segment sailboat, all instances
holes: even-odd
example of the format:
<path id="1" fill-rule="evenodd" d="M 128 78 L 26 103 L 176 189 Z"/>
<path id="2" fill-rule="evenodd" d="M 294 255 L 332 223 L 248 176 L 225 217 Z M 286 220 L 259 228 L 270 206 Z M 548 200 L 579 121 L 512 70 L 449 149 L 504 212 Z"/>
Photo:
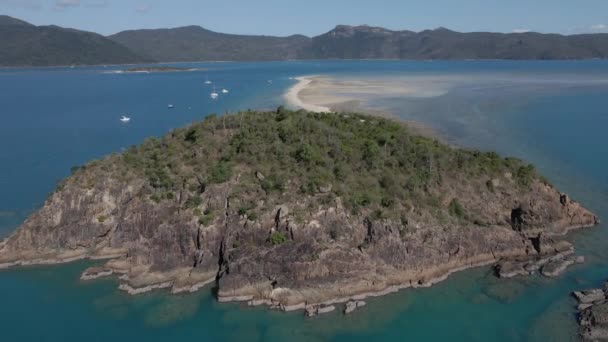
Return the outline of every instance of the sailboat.
<path id="1" fill-rule="evenodd" d="M 173 104 L 169 104 L 168 107 L 170 109 L 174 108 L 174 105 Z"/>
<path id="2" fill-rule="evenodd" d="M 128 117 L 123 115 L 120 119 L 121 122 L 126 123 L 130 122 L 131 119 Z"/>
<path id="3" fill-rule="evenodd" d="M 223 88 L 221 92 L 224 94 L 230 93 L 229 92 L 227 89 Z"/>
<path id="4" fill-rule="evenodd" d="M 206 81 L 203 83 L 207 84 L 211 84 L 212 83 L 209 79 L 207 74 L 206 76 Z"/>
<path id="5" fill-rule="evenodd" d="M 215 99 L 214 100 L 218 98 L 219 96 L 220 95 L 216 92 L 215 87 L 214 85 L 213 90 L 213 91 L 210 95 L 211 99 Z"/>

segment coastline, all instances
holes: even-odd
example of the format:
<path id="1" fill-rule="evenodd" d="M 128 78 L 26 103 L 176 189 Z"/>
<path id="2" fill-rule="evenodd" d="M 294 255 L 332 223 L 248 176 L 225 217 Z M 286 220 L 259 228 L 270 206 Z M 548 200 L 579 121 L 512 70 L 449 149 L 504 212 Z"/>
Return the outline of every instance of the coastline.
<path id="1" fill-rule="evenodd" d="M 334 305 L 392 294 L 408 288 L 428 288 L 446 280 L 453 274 L 471 269 L 497 265 L 502 262 L 516 261 L 529 256 L 528 251 L 522 248 L 515 248 L 467 257 L 463 259 L 456 259 L 440 265 L 431 265 L 428 269 L 402 272 L 393 276 L 391 280 L 384 283 L 367 282 L 362 286 L 355 284 L 349 289 L 341 284 L 320 291 L 316 288 L 303 288 L 297 289 L 277 288 L 268 293 L 249 294 L 249 287 L 244 288 L 244 293 L 234 293 L 234 295 L 223 295 L 219 292 L 216 298 L 219 303 L 239 302 L 251 307 L 266 306 L 270 309 L 286 312 L 316 310 L 317 314 L 330 313 Z M 93 266 L 84 270 L 80 276 L 80 281 L 92 281 L 103 278 L 116 277 L 121 281 L 117 289 L 129 295 L 135 296 L 159 290 L 167 290 L 169 295 L 176 295 L 196 292 L 216 282 L 215 274 L 207 273 L 195 274 L 190 270 L 176 270 L 172 272 L 151 274 L 143 273 L 144 279 L 140 280 L 132 279 L 129 275 L 133 270 L 121 260 L 125 254 L 114 251 L 107 251 L 100 253 L 88 253 L 84 251 L 69 253 L 61 253 L 55 257 L 41 258 L 33 260 L 20 260 L 10 263 L 0 264 L 0 270 L 22 266 L 49 265 L 64 264 L 83 259 L 96 260 L 110 260 L 103 266 Z M 574 253 L 573 245 L 563 242 L 551 245 L 547 254 L 538 256 L 547 260 Z M 600 223 L 599 219 L 593 223 L 567 226 L 549 236 L 564 236 L 574 230 L 591 228 Z M 285 303 L 282 299 L 287 298 L 297 292 L 296 299 L 300 295 L 313 293 L 323 299 L 317 300 L 298 300 Z M 556 277 L 577 261 L 567 265 L 556 274 L 546 277 Z M 535 270 L 513 276 L 526 276 L 541 270 Z M 281 292 L 278 298 L 273 298 L 276 291 Z"/>
<path id="2" fill-rule="evenodd" d="M 387 283 L 382 287 L 378 288 L 372 284 L 366 289 L 362 289 L 355 293 L 331 296 L 327 299 L 316 301 L 298 301 L 287 305 L 274 298 L 259 298 L 252 294 L 236 294 L 232 296 L 221 296 L 221 290 L 216 299 L 222 303 L 236 302 L 243 303 L 250 307 L 263 306 L 285 312 L 291 312 L 301 310 L 307 312 L 312 309 L 318 309 L 318 314 L 332 312 L 332 307 L 337 304 L 343 304 L 393 294 L 405 289 L 429 288 L 448 279 L 453 274 L 472 269 L 490 266 L 495 267 L 502 262 L 521 259 L 529 257 L 529 251 L 517 248 L 493 252 L 489 254 L 474 255 L 463 260 L 454 260 L 445 264 L 432 266 L 428 269 L 413 275 L 408 272 L 402 272 L 403 279 L 391 283 Z M 572 245 L 567 243 L 550 246 L 556 250 L 543 256 L 539 255 L 540 260 L 551 260 L 568 255 L 574 255 L 575 251 Z M 515 275 L 525 277 L 536 272 L 550 278 L 557 277 L 569 267 L 582 262 L 573 262 L 560 269 L 555 274 L 547 275 L 537 270 Z M 562 236 L 574 230 L 593 227 L 600 223 L 584 225 L 575 225 L 564 228 L 564 233 L 559 233 L 554 236 Z M 266 297 L 272 297 L 274 291 L 289 292 L 293 290 L 289 289 L 276 288 Z M 317 291 L 310 289 L 297 289 L 298 295 L 308 291 Z M 338 283 L 337 293 L 343 292 L 343 288 Z M 332 288 L 326 288 L 326 292 L 332 292 Z"/>

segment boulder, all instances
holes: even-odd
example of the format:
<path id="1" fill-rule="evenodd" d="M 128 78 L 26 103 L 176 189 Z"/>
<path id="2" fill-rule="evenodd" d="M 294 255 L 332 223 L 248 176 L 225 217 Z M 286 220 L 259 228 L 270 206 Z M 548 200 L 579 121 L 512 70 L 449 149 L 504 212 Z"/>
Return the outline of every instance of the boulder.
<path id="1" fill-rule="evenodd" d="M 574 297 L 578 300 L 580 304 L 588 304 L 604 300 L 606 299 L 604 291 L 600 289 L 590 289 L 592 290 L 577 291 L 573 292 Z"/>
<path id="2" fill-rule="evenodd" d="M 349 301 L 351 302 L 347 302 L 345 307 L 344 312 L 345 314 L 349 314 L 351 313 L 357 309 L 362 307 L 366 305 L 366 302 L 362 301 Z"/>
<path id="3" fill-rule="evenodd" d="M 510 261 L 506 260 L 508 261 L 503 261 L 498 264 L 496 268 L 499 278 L 511 278 L 522 275 L 527 275 L 530 273 L 524 268 L 525 262 Z"/>
<path id="4" fill-rule="evenodd" d="M 556 277 L 564 271 L 570 266 L 576 263 L 576 259 L 573 257 L 568 257 L 562 259 L 552 260 L 542 267 L 541 273 L 547 277 Z"/>
<path id="5" fill-rule="evenodd" d="M 335 306 L 331 305 L 327 306 L 315 305 L 310 305 L 305 308 L 305 315 L 308 317 L 314 317 L 323 314 L 335 311 Z"/>

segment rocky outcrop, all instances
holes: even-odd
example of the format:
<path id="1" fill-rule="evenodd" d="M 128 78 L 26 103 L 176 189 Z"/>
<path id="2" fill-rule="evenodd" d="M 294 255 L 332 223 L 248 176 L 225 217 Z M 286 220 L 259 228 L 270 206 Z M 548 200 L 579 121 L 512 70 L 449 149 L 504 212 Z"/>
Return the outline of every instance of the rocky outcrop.
<path id="1" fill-rule="evenodd" d="M 344 311 L 344 314 L 349 314 L 353 312 L 359 308 L 366 306 L 366 302 L 364 301 L 351 301 L 346 303 Z"/>
<path id="2" fill-rule="evenodd" d="M 177 165 L 177 156 L 204 155 L 206 144 L 190 145 L 202 131 L 172 132 L 176 139 L 158 143 L 168 151 L 150 154 L 149 158 L 162 161 L 162 168 L 154 164 L 142 175 L 138 169 L 149 160 L 129 160 L 117 155 L 89 165 L 69 178 L 48 199 L 40 210 L 29 217 L 17 231 L 0 244 L 0 268 L 22 265 L 58 263 L 85 258 L 110 260 L 97 268 L 84 271 L 83 280 L 109 275 L 119 275 L 121 289 L 133 295 L 157 289 L 168 289 L 173 293 L 196 291 L 207 284 L 215 283 L 219 301 L 242 301 L 254 305 L 266 305 L 286 311 L 308 309 L 317 314 L 335 305 L 390 293 L 408 287 L 426 287 L 443 280 L 456 271 L 500 262 L 499 274 L 506 277 L 540 270 L 548 276 L 556 275 L 570 263 L 571 244 L 556 238 L 572 229 L 596 225 L 600 220 L 582 206 L 538 179 L 532 178 L 524 186 L 509 172 L 472 178 L 468 175 L 447 173 L 427 191 L 426 199 L 432 203 L 425 206 L 414 201 L 400 206 L 391 199 L 381 202 L 383 207 L 401 208 L 388 215 L 374 208 L 361 207 L 356 211 L 346 206 L 335 182 L 306 183 L 279 191 L 266 170 L 264 176 L 255 165 L 241 164 L 228 177 L 224 169 L 218 167 L 215 182 L 206 182 L 197 175 L 191 164 Z M 206 134 L 212 137 L 222 137 L 218 127 L 242 125 L 238 118 L 212 127 Z M 167 181 L 168 164 L 176 170 L 169 192 L 157 183 Z M 341 118 L 341 125 L 360 125 L 359 119 Z M 422 167 L 428 168 L 429 162 L 422 152 Z M 436 149 L 438 142 L 422 142 Z M 303 151 L 301 159 L 316 155 Z M 138 167 L 127 168 L 122 164 L 132 162 Z M 458 158 L 475 158 L 462 152 Z M 178 155 L 177 144 L 186 144 Z M 245 180 L 249 193 L 243 196 Z M 272 198 L 269 191 L 280 192 Z M 223 146 L 219 139 L 214 145 Z"/>
<path id="3" fill-rule="evenodd" d="M 563 272 L 570 266 L 576 264 L 583 264 L 585 259 L 584 256 L 568 256 L 566 257 L 561 257 L 557 259 L 551 261 L 542 267 L 541 272 L 543 276 L 550 277 L 557 277 Z"/>
<path id="4" fill-rule="evenodd" d="M 256 301 L 286 310 L 295 306 L 328 304 L 392 292 L 400 288 L 427 286 L 443 279 L 451 272 L 503 260 L 498 273 L 503 277 L 527 274 L 544 266 L 544 273 L 551 275 L 562 268 L 552 264 L 573 252 L 567 242 L 549 238 L 572 228 L 596 224 L 596 218 L 577 203 L 570 201 L 565 205 L 560 201 L 560 194 L 540 183 L 535 186 L 543 196 L 536 199 L 536 205 L 525 209 L 514 230 L 511 225 L 494 225 L 484 228 L 425 226 L 423 222 L 409 222 L 417 227 L 403 234 L 402 224 L 386 219 L 373 222 L 347 212 L 337 199 L 336 205 L 314 212 L 308 221 L 298 224 L 289 213 L 288 205 L 277 207 L 254 222 L 244 218 L 227 204 L 230 185 L 208 187 L 202 205 L 222 213 L 209 226 L 202 226 L 191 216 L 180 212 L 178 203 L 155 204 L 137 197 L 138 186 L 132 184 L 126 187 L 112 179 L 106 179 L 101 184 L 103 190 L 82 189 L 78 184 L 70 184 L 50 198 L 42 209 L 27 220 L 0 248 L 0 263 L 4 266 L 57 263 L 84 258 L 113 258 L 101 268 L 89 269 L 82 275 L 85 280 L 113 274 L 121 274 L 121 289 L 133 295 L 161 288 L 170 288 L 173 293 L 192 291 L 217 280 L 219 298 L 225 300 Z M 290 238 L 287 243 L 275 246 L 267 243 L 269 230 L 283 232 Z M 330 226 L 342 230 L 335 240 L 326 232 Z M 541 221 L 533 210 L 541 210 L 546 221 Z M 537 234 L 541 226 L 546 227 L 539 236 L 531 238 L 527 233 Z M 102 223 L 97 218 L 103 214 L 108 218 Z"/>
<path id="5" fill-rule="evenodd" d="M 305 308 L 305 315 L 308 317 L 314 317 L 322 314 L 329 313 L 335 311 L 336 307 L 333 305 L 324 306 L 318 305 L 310 305 Z"/>
<path id="6" fill-rule="evenodd" d="M 574 297 L 578 300 L 579 304 L 578 308 L 579 312 L 579 319 L 580 333 L 582 338 L 589 341 L 608 340 L 608 299 L 607 295 L 608 283 L 606 283 L 603 289 L 593 289 L 582 291 L 577 291 L 573 292 Z"/>
<path id="7" fill-rule="evenodd" d="M 511 278 L 524 275 L 530 275 L 538 271 L 543 275 L 547 277 L 556 277 L 566 270 L 571 265 L 584 263 L 584 256 L 574 256 L 574 247 L 569 243 L 562 240 L 555 240 L 542 236 L 532 239 L 533 245 L 538 253 L 521 257 L 502 260 L 495 266 L 496 273 L 501 278 Z"/>
<path id="8" fill-rule="evenodd" d="M 80 280 L 92 280 L 100 278 L 105 277 L 111 276 L 114 273 L 112 269 L 110 269 L 102 267 L 91 267 L 84 271 L 81 276 Z"/>

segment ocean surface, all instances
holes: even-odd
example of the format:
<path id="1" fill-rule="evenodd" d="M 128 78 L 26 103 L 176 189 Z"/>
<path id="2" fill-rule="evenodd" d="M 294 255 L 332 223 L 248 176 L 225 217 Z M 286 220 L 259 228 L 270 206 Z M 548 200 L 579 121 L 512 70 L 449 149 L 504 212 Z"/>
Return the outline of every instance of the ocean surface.
<path id="1" fill-rule="evenodd" d="M 309 61 L 305 62 L 231 63 L 204 63 L 184 64 L 205 70 L 183 73 L 116 74 L 120 67 L 9 69 L 0 71 L 0 237 L 5 237 L 41 205 L 60 179 L 69 175 L 71 167 L 142 142 L 146 137 L 157 136 L 213 113 L 275 107 L 284 103 L 283 93 L 296 82 L 291 78 L 306 75 L 326 75 L 339 79 L 393 79 L 435 95 L 392 98 L 362 98 L 362 105 L 388 111 L 401 118 L 422 122 L 437 131 L 440 137 L 460 146 L 496 151 L 533 162 L 551 182 L 608 221 L 608 69 L 608 61 L 548 62 L 471 61 L 455 62 L 361 61 Z M 572 234 L 578 253 L 587 257 L 587 263 L 574 267 L 555 280 L 536 276 L 512 280 L 497 280 L 486 267 L 462 272 L 429 289 L 408 290 L 368 301 L 368 306 L 349 317 L 337 312 L 308 320 L 300 313 L 285 313 L 216 302 L 209 287 L 191 295 L 170 296 L 161 291 L 133 298 L 118 291 L 116 279 L 79 282 L 80 272 L 92 263 L 87 261 L 48 267 L 30 267 L 0 271 L 0 340 L 5 341 L 296 341 L 569 341 L 576 340 L 575 302 L 570 296 L 570 291 L 599 286 L 608 278 L 608 234 L 605 224 Z M 203 83 L 208 76 L 218 87 L 230 90 L 214 101 L 209 95 L 213 88 Z M 118 121 L 123 114 L 132 118 L 128 125 Z"/>

